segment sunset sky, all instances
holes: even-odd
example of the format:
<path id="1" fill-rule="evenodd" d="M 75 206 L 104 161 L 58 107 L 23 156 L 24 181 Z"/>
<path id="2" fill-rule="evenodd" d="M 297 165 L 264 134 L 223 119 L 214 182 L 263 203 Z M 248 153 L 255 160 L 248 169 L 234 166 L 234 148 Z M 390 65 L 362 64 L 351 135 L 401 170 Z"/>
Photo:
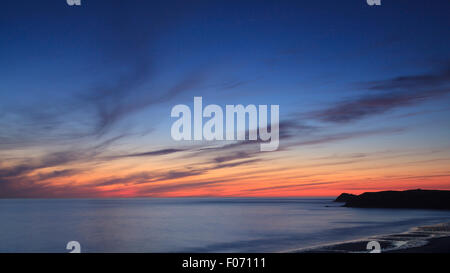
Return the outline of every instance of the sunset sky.
<path id="1" fill-rule="evenodd" d="M 150 197 L 223 196 L 335 196 L 342 192 L 359 193 L 366 191 L 413 189 L 450 189 L 450 1 L 382 1 L 382 6 L 368 6 L 365 0 L 339 1 L 109 1 L 81 0 L 82 6 L 68 6 L 65 0 L 47 1 L 9 1 L 0 7 L 0 198 Z M 202 96 L 204 104 L 280 105 L 280 148 L 273 152 L 261 152 L 259 144 L 253 141 L 174 141 L 170 135 L 172 107 L 178 104 L 193 106 L 193 96 Z"/>

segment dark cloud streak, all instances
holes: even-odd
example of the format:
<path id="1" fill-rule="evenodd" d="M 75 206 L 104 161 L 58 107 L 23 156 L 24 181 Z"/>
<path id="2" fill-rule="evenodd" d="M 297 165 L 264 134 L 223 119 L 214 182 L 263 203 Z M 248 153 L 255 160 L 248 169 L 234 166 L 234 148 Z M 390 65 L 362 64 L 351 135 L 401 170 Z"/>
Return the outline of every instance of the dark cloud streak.
<path id="1" fill-rule="evenodd" d="M 444 69 L 439 70 L 433 74 L 427 74 L 395 77 L 390 79 L 365 83 L 363 87 L 369 90 L 376 90 L 382 92 L 377 94 L 370 93 L 359 97 L 346 99 L 324 110 L 314 112 L 309 116 L 315 119 L 326 122 L 339 123 L 347 123 L 378 114 L 383 114 L 391 110 L 402 107 L 415 105 L 428 100 L 439 98 L 450 93 L 450 61 Z"/>

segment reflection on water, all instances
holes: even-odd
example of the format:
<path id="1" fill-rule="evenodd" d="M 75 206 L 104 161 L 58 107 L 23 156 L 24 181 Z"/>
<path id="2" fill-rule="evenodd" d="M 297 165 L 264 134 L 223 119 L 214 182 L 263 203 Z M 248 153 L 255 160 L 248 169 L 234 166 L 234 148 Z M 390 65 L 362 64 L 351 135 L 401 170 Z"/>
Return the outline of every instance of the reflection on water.
<path id="1" fill-rule="evenodd" d="M 329 198 L 173 198 L 167 199 L 0 199 L 0 252 L 68 252 L 65 248 L 68 241 L 77 241 L 81 243 L 82 252 L 277 252 L 327 243 L 353 239 L 376 234 L 401 232 L 418 225 L 447 222 L 450 217 L 450 212 L 446 211 L 390 209 L 361 209 L 340 207 Z"/>

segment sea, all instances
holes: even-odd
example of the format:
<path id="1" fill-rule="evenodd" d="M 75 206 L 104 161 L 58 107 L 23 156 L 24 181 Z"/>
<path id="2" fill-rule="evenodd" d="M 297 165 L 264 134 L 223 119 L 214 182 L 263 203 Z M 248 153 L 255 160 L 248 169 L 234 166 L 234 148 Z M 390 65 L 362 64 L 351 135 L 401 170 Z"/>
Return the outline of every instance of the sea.
<path id="1" fill-rule="evenodd" d="M 196 252 L 228 253 L 233 252 L 243 253 L 252 252 L 299 252 L 329 245 L 365 240 L 383 235 L 398 234 L 397 238 L 420 237 L 420 233 L 413 229 L 418 227 L 450 222 L 450 211 L 409 209 L 375 209 L 342 207 L 342 204 L 333 202 L 333 198 L 133 198 L 122 199 L 0 199 L 0 252 L 70 252 L 66 245 L 74 240 L 79 244 L 81 252 L 185 253 Z"/>

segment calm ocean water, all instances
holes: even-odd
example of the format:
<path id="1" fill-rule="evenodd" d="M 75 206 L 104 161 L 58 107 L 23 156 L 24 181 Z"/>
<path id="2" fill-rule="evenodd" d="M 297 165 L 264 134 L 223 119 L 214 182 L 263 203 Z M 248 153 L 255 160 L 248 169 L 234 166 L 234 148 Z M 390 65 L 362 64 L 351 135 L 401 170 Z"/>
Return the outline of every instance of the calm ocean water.
<path id="1" fill-rule="evenodd" d="M 171 199 L 0 199 L 0 252 L 69 252 L 65 249 L 67 242 L 75 240 L 81 243 L 82 252 L 274 252 L 285 251 L 322 244 L 351 240 L 373 235 L 402 232 L 419 225 L 449 222 L 450 212 L 446 211 L 389 209 L 362 209 L 341 207 L 328 198 L 174 198 Z"/>

